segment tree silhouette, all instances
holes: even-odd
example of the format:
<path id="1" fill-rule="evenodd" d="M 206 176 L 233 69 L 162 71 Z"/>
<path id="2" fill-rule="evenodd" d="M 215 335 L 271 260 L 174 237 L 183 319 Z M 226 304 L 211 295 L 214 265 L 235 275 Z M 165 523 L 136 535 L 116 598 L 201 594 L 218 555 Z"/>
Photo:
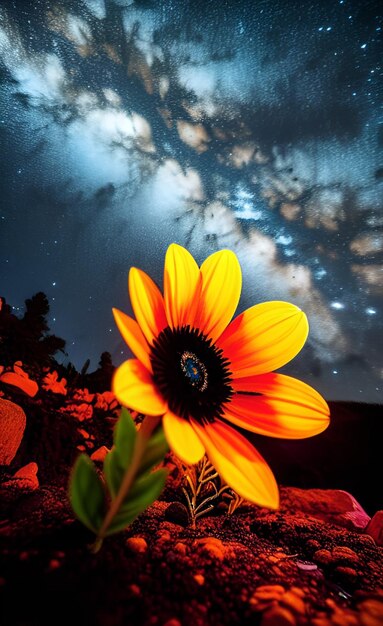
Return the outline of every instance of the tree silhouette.
<path id="1" fill-rule="evenodd" d="M 0 326 L 1 364 L 8 366 L 19 360 L 28 365 L 36 365 L 40 367 L 50 365 L 54 362 L 54 355 L 58 352 L 64 352 L 66 341 L 50 333 L 47 318 L 50 309 L 47 296 L 43 292 L 39 292 L 25 301 L 25 312 L 21 319 L 13 314 L 3 298 L 1 299 L 2 305 L 0 309 Z"/>

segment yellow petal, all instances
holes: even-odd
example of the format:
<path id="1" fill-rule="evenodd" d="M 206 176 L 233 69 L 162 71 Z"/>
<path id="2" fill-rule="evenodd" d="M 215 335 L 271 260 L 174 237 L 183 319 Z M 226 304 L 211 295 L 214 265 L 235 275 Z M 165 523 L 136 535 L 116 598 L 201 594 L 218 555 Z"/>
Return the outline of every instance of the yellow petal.
<path id="1" fill-rule="evenodd" d="M 235 392 L 228 405 L 224 415 L 226 419 L 238 426 L 259 434 L 275 437 L 291 439 L 299 439 L 314 436 L 326 429 L 329 423 L 329 407 L 320 394 L 307 384 L 294 378 L 280 374 L 272 373 L 259 376 L 255 376 L 239 379 L 232 382 L 232 386 Z M 259 396 L 249 395 L 253 392 L 264 394 Z"/>
<path id="2" fill-rule="evenodd" d="M 153 344 L 153 341 L 168 324 L 166 318 L 164 304 L 162 294 L 152 279 L 144 272 L 139 269 L 132 267 L 129 273 L 129 292 L 133 310 L 137 321 L 141 329 L 149 344 Z"/>
<path id="3" fill-rule="evenodd" d="M 202 426 L 193 420 L 192 425 L 203 444 L 210 460 L 226 483 L 241 496 L 249 501 L 268 508 L 276 509 L 279 505 L 278 488 L 273 473 L 263 458 L 249 442 L 238 432 L 220 420 Z"/>
<path id="4" fill-rule="evenodd" d="M 176 415 L 168 410 L 163 417 L 163 427 L 167 441 L 174 454 L 180 458 L 185 464 L 194 464 L 201 460 L 205 452 L 205 450 L 199 438 L 188 421 Z"/>
<path id="5" fill-rule="evenodd" d="M 164 293 L 165 309 L 168 323 L 171 328 L 187 325 L 193 326 L 197 306 L 199 300 L 201 285 L 201 278 L 198 266 L 191 254 L 183 247 L 173 243 L 169 247 L 166 253 L 164 273 Z"/>
<path id="6" fill-rule="evenodd" d="M 147 369 L 136 359 L 132 359 L 125 362 L 117 368 L 112 381 L 112 390 L 119 402 L 124 405 L 143 414 L 152 416 L 164 414 L 167 408 L 166 402 L 157 390 Z"/>
<path id="7" fill-rule="evenodd" d="M 210 255 L 204 262 L 201 267 L 202 283 L 202 291 L 199 308 L 195 323 L 204 333 L 215 341 L 222 333 L 231 320 L 237 307 L 241 292 L 242 280 L 241 269 L 236 255 L 231 250 L 223 250 Z"/>
<path id="8" fill-rule="evenodd" d="M 234 320 L 219 339 L 217 343 L 218 347 L 222 348 L 225 356 L 231 361 L 231 370 L 234 378 L 264 374 L 281 367 L 290 361 L 302 349 L 308 334 L 308 322 L 306 316 L 299 308 L 292 304 L 278 301 L 272 301 L 256 305 L 246 310 Z"/>
<path id="9" fill-rule="evenodd" d="M 150 348 L 139 326 L 136 321 L 121 311 L 113 307 L 113 314 L 118 328 L 123 338 L 133 353 L 147 369 L 148 371 L 152 373 L 152 368 L 149 356 Z"/>

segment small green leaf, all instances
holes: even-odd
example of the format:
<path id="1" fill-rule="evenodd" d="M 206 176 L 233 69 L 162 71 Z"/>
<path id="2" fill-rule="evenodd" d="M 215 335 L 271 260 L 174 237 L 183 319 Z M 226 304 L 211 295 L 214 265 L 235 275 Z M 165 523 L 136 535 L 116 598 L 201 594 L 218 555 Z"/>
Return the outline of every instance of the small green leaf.
<path id="1" fill-rule="evenodd" d="M 106 456 L 104 460 L 103 469 L 104 474 L 105 478 L 111 497 L 115 498 L 118 492 L 122 482 L 124 476 L 125 470 L 120 464 L 115 449 L 112 449 Z"/>
<path id="2" fill-rule="evenodd" d="M 87 455 L 82 454 L 78 458 L 74 466 L 71 477 L 69 491 L 70 502 L 74 512 L 80 521 L 91 530 L 97 534 L 101 526 L 105 512 L 105 495 L 103 486 L 94 464 Z"/>
<path id="3" fill-rule="evenodd" d="M 148 442 L 145 452 L 141 461 L 138 473 L 140 475 L 144 474 L 162 461 L 169 449 L 169 448 L 162 426 L 159 426 L 153 434 Z"/>
<path id="4" fill-rule="evenodd" d="M 131 523 L 134 519 L 156 500 L 162 491 L 165 485 L 168 470 L 160 469 L 137 479 L 131 489 L 125 501 L 115 516 L 106 534 L 109 535 L 121 530 Z"/>
<path id="5" fill-rule="evenodd" d="M 122 408 L 121 413 L 116 425 L 114 433 L 114 441 L 117 459 L 120 465 L 125 468 L 130 464 L 133 454 L 134 446 L 136 441 L 137 433 L 135 424 L 129 412 L 126 408 Z"/>

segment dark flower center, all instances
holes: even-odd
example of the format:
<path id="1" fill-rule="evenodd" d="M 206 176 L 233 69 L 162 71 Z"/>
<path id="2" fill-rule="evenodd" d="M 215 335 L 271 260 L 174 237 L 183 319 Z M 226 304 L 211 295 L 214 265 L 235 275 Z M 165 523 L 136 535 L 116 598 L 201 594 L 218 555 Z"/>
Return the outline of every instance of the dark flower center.
<path id="1" fill-rule="evenodd" d="M 229 400 L 232 395 L 230 364 L 228 360 L 224 358 L 222 351 L 215 346 L 200 330 L 186 326 L 173 329 L 168 327 L 163 330 L 156 339 L 153 344 L 150 357 L 153 370 L 153 380 L 166 400 L 171 411 L 186 419 L 192 417 L 201 423 L 206 422 L 211 422 L 217 417 L 223 415 L 223 404 Z"/>

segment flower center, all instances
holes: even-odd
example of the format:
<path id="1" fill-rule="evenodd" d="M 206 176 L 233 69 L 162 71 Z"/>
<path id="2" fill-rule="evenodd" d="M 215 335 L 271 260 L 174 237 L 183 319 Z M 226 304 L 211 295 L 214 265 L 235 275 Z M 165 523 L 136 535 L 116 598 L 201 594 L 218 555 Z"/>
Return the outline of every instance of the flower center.
<path id="1" fill-rule="evenodd" d="M 218 349 L 199 329 L 184 326 L 173 329 L 166 327 L 153 342 L 150 357 L 153 373 L 153 381 L 167 402 L 170 410 L 177 415 L 186 419 L 193 418 L 201 423 L 214 421 L 216 417 L 222 416 L 224 409 L 224 405 L 232 395 L 230 364 L 228 360 L 224 358 L 222 350 Z"/>
<path id="2" fill-rule="evenodd" d="M 193 352 L 185 351 L 182 355 L 180 360 L 181 368 L 189 382 L 192 386 L 197 388 L 201 392 L 205 391 L 208 385 L 208 376 L 207 371 L 205 366 L 198 358 Z"/>

